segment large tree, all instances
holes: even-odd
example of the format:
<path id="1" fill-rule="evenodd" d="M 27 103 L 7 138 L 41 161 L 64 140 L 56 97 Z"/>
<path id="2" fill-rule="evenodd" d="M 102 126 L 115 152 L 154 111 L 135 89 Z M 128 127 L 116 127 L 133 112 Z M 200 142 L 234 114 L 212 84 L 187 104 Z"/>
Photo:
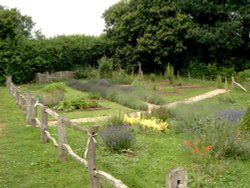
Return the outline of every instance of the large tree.
<path id="1" fill-rule="evenodd" d="M 32 21 L 31 17 L 26 16 L 21 14 L 17 9 L 7 9 L 4 7 L 0 5 L 0 82 L 4 80 L 4 76 L 8 74 L 9 74 L 9 65 L 12 64 L 19 63 L 21 54 L 22 47 L 22 43 L 27 39 L 31 37 L 31 31 L 34 25 L 33 21 Z"/>
<path id="2" fill-rule="evenodd" d="M 246 68 L 250 68 L 250 63 L 249 59 L 250 49 L 250 1 L 248 0 L 177 0 L 179 9 L 193 20 L 194 26 L 188 37 L 187 43 L 185 43 L 188 48 L 187 52 L 190 60 L 195 59 L 206 64 L 213 63 L 219 66 L 227 66 L 233 67 L 239 70 Z"/>
<path id="3" fill-rule="evenodd" d="M 106 32 L 115 60 L 123 66 L 132 66 L 137 65 L 138 62 L 142 63 L 144 70 L 148 71 L 163 70 L 168 62 L 173 63 L 177 66 L 182 56 L 180 55 L 187 49 L 183 42 L 184 38 L 191 26 L 188 16 L 183 14 L 178 11 L 174 3 L 169 1 L 155 0 L 130 0 L 128 1 L 124 0 L 109 8 L 103 15 L 106 23 Z"/>

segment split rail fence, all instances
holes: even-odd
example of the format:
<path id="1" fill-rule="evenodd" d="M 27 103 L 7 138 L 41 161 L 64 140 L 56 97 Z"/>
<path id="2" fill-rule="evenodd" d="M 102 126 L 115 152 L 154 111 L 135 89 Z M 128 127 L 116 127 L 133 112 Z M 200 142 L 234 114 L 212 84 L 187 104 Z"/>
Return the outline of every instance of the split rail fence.
<path id="1" fill-rule="evenodd" d="M 96 148 L 97 144 L 96 139 L 98 130 L 98 126 L 94 126 L 87 129 L 80 126 L 76 123 L 60 115 L 54 111 L 39 102 L 36 97 L 33 96 L 29 93 L 23 94 L 20 90 L 12 81 L 11 77 L 6 77 L 6 85 L 9 92 L 14 98 L 18 106 L 22 109 L 24 113 L 26 118 L 26 122 L 35 128 L 40 126 L 40 138 L 42 143 L 52 142 L 54 146 L 58 148 L 58 157 L 59 161 L 64 162 L 68 154 L 70 156 L 84 167 L 87 168 L 90 180 L 89 188 L 101 188 L 103 187 L 100 180 L 102 179 L 108 182 L 116 188 L 128 188 L 122 181 L 114 177 L 108 173 L 97 169 L 96 164 Z M 67 144 L 66 126 L 70 127 L 76 130 L 88 135 L 88 138 L 85 155 L 85 158 L 83 158 L 78 155 L 72 150 L 71 146 Z M 181 168 L 176 168 L 171 170 L 167 173 L 166 180 L 166 188 L 187 188 L 187 174 L 185 169 Z M 48 124 L 48 117 L 49 115 L 53 117 L 57 122 L 58 134 L 58 138 L 57 140 L 50 135 Z M 38 118 L 38 107 L 41 108 L 41 119 Z"/>
<path id="2" fill-rule="evenodd" d="M 58 148 L 58 157 L 59 161 L 64 162 L 67 155 L 71 156 L 75 160 L 88 169 L 89 176 L 90 180 L 90 188 L 100 188 L 102 187 L 100 179 L 103 179 L 107 181 L 117 188 L 128 188 L 122 181 L 103 171 L 97 170 L 96 165 L 96 145 L 97 145 L 95 137 L 97 136 L 98 126 L 94 126 L 87 129 L 82 127 L 68 119 L 58 114 L 42 104 L 38 102 L 37 98 L 33 96 L 29 93 L 25 94 L 21 93 L 20 89 L 13 83 L 11 77 L 7 77 L 6 85 L 9 92 L 14 98 L 17 104 L 23 111 L 25 115 L 27 123 L 32 125 L 32 127 L 40 127 L 40 138 L 42 143 L 46 143 L 52 141 L 53 145 Z M 85 155 L 86 159 L 83 158 L 78 155 L 72 150 L 71 146 L 67 144 L 66 125 L 76 130 L 87 134 L 88 136 L 87 147 Z M 49 131 L 48 124 L 48 115 L 52 116 L 57 121 L 58 133 L 58 140 L 52 137 Z M 40 106 L 42 114 L 41 120 L 39 119 L 37 114 L 38 110 Z"/>

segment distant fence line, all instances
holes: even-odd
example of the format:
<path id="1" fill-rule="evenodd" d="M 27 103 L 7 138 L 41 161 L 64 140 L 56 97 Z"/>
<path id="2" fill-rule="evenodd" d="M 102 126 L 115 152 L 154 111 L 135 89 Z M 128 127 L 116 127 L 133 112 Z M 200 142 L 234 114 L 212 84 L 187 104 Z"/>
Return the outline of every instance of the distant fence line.
<path id="1" fill-rule="evenodd" d="M 40 126 L 40 137 L 41 143 L 46 143 L 50 141 L 52 142 L 54 146 L 58 148 L 58 157 L 59 161 L 64 162 L 67 155 L 71 156 L 75 160 L 86 168 L 87 168 L 90 180 L 89 188 L 103 188 L 100 179 L 106 180 L 108 182 L 116 188 L 128 188 L 122 181 L 103 171 L 97 170 L 96 163 L 96 150 L 97 144 L 96 139 L 98 130 L 98 126 L 94 126 L 87 129 L 80 126 L 76 123 L 70 120 L 65 117 L 61 116 L 54 111 L 42 104 L 38 102 L 37 98 L 33 96 L 29 93 L 25 94 L 21 93 L 20 89 L 13 83 L 11 77 L 6 77 L 6 85 L 9 92 L 14 98 L 18 106 L 22 109 L 24 113 L 26 118 L 26 122 L 31 125 L 35 128 Z M 70 145 L 67 144 L 66 126 L 70 127 L 76 130 L 88 135 L 88 139 L 87 144 L 85 155 L 85 159 L 76 154 L 72 149 Z M 168 171 L 166 178 L 166 188 L 187 188 L 187 173 L 185 169 L 179 167 Z M 58 135 L 58 140 L 51 136 L 48 126 L 48 115 L 52 116 L 57 121 Z M 41 108 L 41 117 L 39 120 L 38 113 L 38 107 Z"/>
<path id="2" fill-rule="evenodd" d="M 44 83 L 52 81 L 58 81 L 60 80 L 73 78 L 75 77 L 75 73 L 72 71 L 57 71 L 59 72 L 48 73 L 50 72 L 40 73 L 35 73 L 35 81 L 38 83 Z"/>

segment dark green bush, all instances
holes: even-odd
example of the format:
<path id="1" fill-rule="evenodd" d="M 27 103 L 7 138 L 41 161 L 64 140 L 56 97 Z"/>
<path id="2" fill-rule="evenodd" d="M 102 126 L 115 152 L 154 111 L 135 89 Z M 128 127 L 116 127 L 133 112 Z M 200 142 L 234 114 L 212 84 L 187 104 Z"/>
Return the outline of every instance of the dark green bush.
<path id="1" fill-rule="evenodd" d="M 99 77 L 102 79 L 110 79 L 112 78 L 113 64 L 113 60 L 104 56 L 105 57 L 103 57 L 98 61 L 99 65 L 98 69 L 99 71 Z"/>

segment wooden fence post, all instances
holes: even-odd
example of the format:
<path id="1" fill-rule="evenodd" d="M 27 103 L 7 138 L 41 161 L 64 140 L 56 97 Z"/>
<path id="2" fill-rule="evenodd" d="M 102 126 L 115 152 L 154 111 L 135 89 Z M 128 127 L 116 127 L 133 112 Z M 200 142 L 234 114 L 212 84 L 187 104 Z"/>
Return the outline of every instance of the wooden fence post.
<path id="1" fill-rule="evenodd" d="M 63 146 L 63 144 L 67 144 L 66 135 L 66 128 L 64 123 L 63 122 L 63 118 L 64 117 L 60 116 L 58 118 L 58 153 L 59 161 L 64 162 L 66 159 L 67 152 L 65 150 Z"/>
<path id="2" fill-rule="evenodd" d="M 88 130 L 88 134 L 89 138 L 88 139 L 87 152 L 88 170 L 89 175 L 90 179 L 90 188 L 101 188 L 102 186 L 99 180 L 95 175 L 94 172 L 96 169 L 96 142 L 95 138 L 98 128 L 97 126 L 93 126 L 95 127 L 90 127 Z"/>
<path id="3" fill-rule="evenodd" d="M 44 131 L 48 131 L 48 114 L 46 112 L 46 108 L 44 105 L 42 108 L 42 112 L 41 127 L 40 126 L 41 133 L 40 131 L 41 135 L 40 133 L 41 142 L 43 143 L 47 143 L 49 140 L 49 139 L 45 133 Z"/>
<path id="4" fill-rule="evenodd" d="M 31 100 L 31 95 L 32 94 L 28 93 L 26 95 L 26 122 L 29 124 L 31 124 L 31 110 L 32 100 L 31 102 L 32 98 Z"/>
<path id="5" fill-rule="evenodd" d="M 166 188 L 187 188 L 187 173 L 185 169 L 181 167 L 179 167 L 174 169 L 173 169 L 168 172 L 166 178 Z"/>
<path id="6" fill-rule="evenodd" d="M 37 107 L 36 102 L 37 102 L 36 98 L 31 96 L 31 123 L 32 127 L 36 127 L 36 122 L 35 118 L 37 117 Z"/>

